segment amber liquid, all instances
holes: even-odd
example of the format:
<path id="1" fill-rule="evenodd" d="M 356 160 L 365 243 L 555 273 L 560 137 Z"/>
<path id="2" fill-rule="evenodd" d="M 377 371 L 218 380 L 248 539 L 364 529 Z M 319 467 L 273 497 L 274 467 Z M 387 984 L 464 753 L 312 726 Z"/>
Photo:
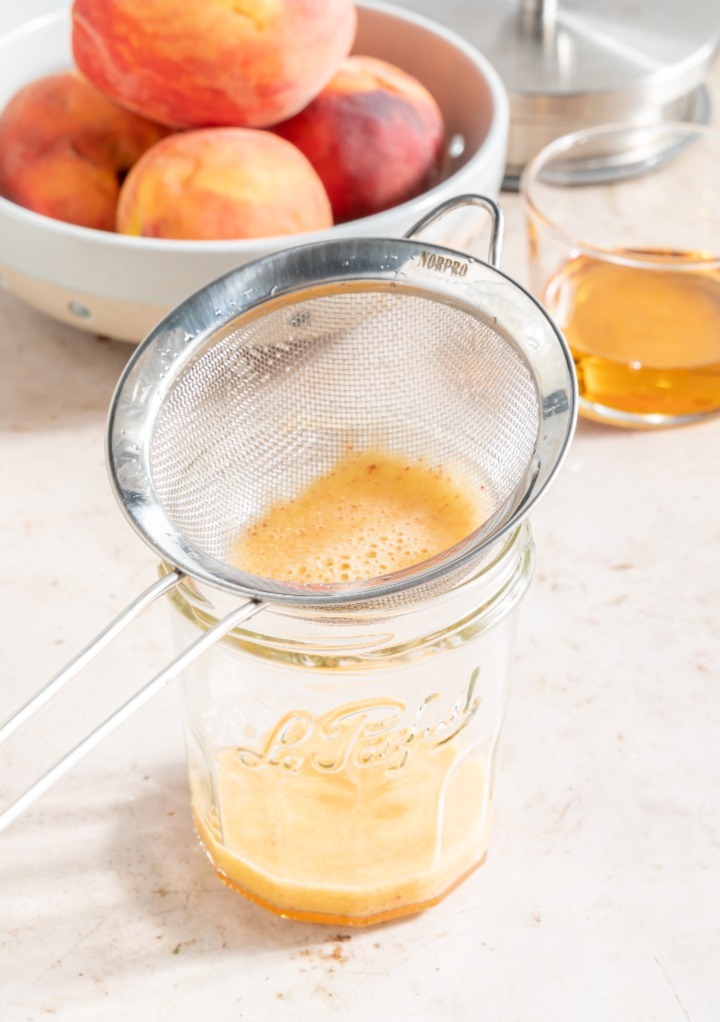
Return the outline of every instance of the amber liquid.
<path id="1" fill-rule="evenodd" d="M 639 426 L 648 415 L 674 419 L 720 411 L 720 271 L 689 268 L 703 257 L 697 253 L 627 251 L 626 257 L 658 264 L 647 268 L 626 266 L 581 255 L 564 263 L 548 284 L 542 300 L 567 339 L 575 361 L 583 414 L 592 418 L 609 419 L 603 408 L 638 417 Z"/>

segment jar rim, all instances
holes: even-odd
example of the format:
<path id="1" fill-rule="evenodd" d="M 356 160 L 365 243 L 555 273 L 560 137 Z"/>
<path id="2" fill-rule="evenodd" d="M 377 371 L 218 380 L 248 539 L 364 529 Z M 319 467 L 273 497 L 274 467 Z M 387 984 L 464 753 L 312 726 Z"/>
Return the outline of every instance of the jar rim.
<path id="1" fill-rule="evenodd" d="M 319 606 L 267 602 L 263 604 L 262 615 L 271 614 L 275 617 L 324 623 L 372 620 L 391 617 L 399 617 L 433 607 L 443 607 L 465 597 L 468 593 L 480 590 L 497 580 L 497 589 L 501 589 L 507 575 L 511 576 L 515 565 L 528 548 L 532 549 L 532 538 L 528 521 L 524 519 L 512 530 L 500 537 L 496 543 L 489 547 L 481 561 L 474 564 L 471 573 L 445 592 L 433 594 L 417 600 L 394 600 L 389 597 L 345 605 Z M 237 598 L 223 590 L 187 575 L 168 595 L 181 612 L 183 604 L 190 608 L 197 623 L 209 628 L 237 605 Z M 161 577 L 176 569 L 167 562 L 160 560 L 158 570 Z M 236 631 L 244 631 L 241 625 Z"/>

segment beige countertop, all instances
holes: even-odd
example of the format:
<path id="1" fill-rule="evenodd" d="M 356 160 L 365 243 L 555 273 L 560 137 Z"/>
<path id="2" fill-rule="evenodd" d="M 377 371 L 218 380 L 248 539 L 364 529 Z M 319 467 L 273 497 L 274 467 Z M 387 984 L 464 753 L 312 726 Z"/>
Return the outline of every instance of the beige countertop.
<path id="1" fill-rule="evenodd" d="M 155 698 L 0 836 L 0 1016 L 3 1022 L 113 1020 L 367 1019 L 592 1022 L 715 1022 L 720 1006 L 720 520 L 720 418 L 680 430 L 632 434 L 581 422 L 563 470 L 531 518 L 537 549 L 536 575 L 522 608 L 512 695 L 501 750 L 496 819 L 488 862 L 439 906 L 409 920 L 354 932 L 281 921 L 224 888 L 215 878 L 193 834 L 176 693 L 172 687 Z M 0 719 L 10 713 L 154 577 L 154 558 L 125 522 L 109 489 L 104 464 L 105 419 L 110 395 L 131 349 L 56 324 L 0 292 L 0 503 L 2 583 L 0 587 Z M 34 738 L 18 735 L 1 755 L 3 801 L 165 661 L 169 646 L 165 607 L 158 606 L 97 662 L 58 705 L 41 711 Z M 523 227 L 516 195 L 502 195 L 509 226 L 504 269 L 522 281 L 526 277 Z"/>

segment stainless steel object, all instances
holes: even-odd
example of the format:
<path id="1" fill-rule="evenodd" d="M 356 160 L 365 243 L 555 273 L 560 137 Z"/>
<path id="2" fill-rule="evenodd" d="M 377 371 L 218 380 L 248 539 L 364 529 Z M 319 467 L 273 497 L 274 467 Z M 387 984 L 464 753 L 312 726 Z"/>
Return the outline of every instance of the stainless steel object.
<path id="1" fill-rule="evenodd" d="M 535 298 L 497 268 L 502 228 L 500 208 L 480 195 L 447 201 L 417 224 L 406 238 L 341 240 L 289 249 L 237 269 L 189 298 L 153 330 L 129 361 L 112 401 L 108 429 L 108 467 L 118 501 L 135 530 L 173 570 L 143 594 L 58 676 L 0 728 L 0 739 L 7 738 L 152 600 L 189 576 L 242 599 L 227 615 L 83 741 L 0 816 L 1 828 L 207 647 L 262 608 L 263 602 L 343 606 L 386 601 L 393 606 L 444 592 L 471 575 L 490 545 L 522 521 L 556 473 L 572 434 L 576 411 L 576 389 L 571 357 L 557 329 Z M 252 576 L 226 563 L 231 542 L 245 524 L 331 467 L 351 443 L 356 449 L 372 446 L 446 465 L 460 462 L 465 473 L 484 486 L 489 505 L 487 521 L 458 545 L 412 568 L 361 582 L 303 585 Z M 453 209 L 479 205 L 492 216 L 489 263 L 424 241 L 418 237 Z"/>
<path id="2" fill-rule="evenodd" d="M 646 124 L 668 119 L 702 124 L 708 120 L 709 106 L 704 83 L 720 37 L 720 6 L 716 0 L 686 0 L 680 5 L 674 0 L 578 0 L 483 0 L 474 4 L 464 31 L 496 67 L 510 95 L 511 123 L 504 187 L 515 188 L 523 165 L 547 143 L 568 132 L 600 124 L 616 122 Z"/>

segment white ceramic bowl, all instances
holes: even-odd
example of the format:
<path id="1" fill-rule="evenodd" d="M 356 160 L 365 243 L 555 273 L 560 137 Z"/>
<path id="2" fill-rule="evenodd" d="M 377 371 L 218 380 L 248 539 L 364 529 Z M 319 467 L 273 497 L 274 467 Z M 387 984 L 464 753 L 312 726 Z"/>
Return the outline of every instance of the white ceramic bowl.
<path id="1" fill-rule="evenodd" d="M 504 86 L 488 61 L 460 37 L 429 20 L 385 3 L 358 3 L 359 25 L 354 51 L 390 61 L 417 77 L 433 93 L 443 112 L 448 132 L 448 169 L 441 183 L 421 196 L 385 212 L 336 226 L 326 231 L 261 239 L 209 242 L 135 238 L 73 226 L 34 213 L 0 198 L 0 282 L 20 299 L 52 317 L 89 331 L 127 341 L 138 341 L 174 306 L 201 287 L 237 266 L 284 247 L 341 236 L 398 237 L 438 203 L 454 195 L 473 191 L 495 198 L 502 180 L 509 125 L 509 104 Z M 71 65 L 69 12 L 61 11 L 29 22 L 0 38 L 0 110 L 18 89 L 33 79 Z M 449 216 L 433 239 L 452 247 L 466 246 L 464 218 Z"/>

